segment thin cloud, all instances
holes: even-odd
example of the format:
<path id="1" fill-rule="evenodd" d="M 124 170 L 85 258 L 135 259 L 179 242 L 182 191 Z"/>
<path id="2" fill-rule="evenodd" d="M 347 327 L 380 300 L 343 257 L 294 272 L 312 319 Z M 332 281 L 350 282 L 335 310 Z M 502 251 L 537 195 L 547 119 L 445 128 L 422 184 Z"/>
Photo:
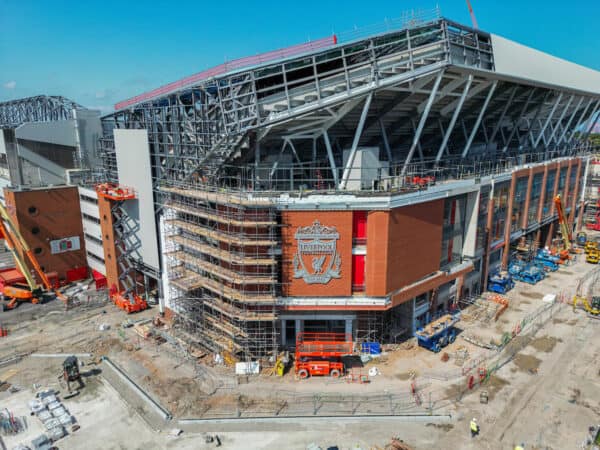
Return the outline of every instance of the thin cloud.
<path id="1" fill-rule="evenodd" d="M 6 89 L 15 89 L 17 85 L 17 82 L 13 80 L 14 81 L 9 81 L 3 84 L 3 87 Z"/>

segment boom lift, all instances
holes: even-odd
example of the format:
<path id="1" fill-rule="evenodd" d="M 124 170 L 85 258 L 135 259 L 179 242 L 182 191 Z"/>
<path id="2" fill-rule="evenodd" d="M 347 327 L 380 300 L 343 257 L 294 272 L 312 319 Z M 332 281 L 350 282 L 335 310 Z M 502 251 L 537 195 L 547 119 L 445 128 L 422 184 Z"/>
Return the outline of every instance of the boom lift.
<path id="1" fill-rule="evenodd" d="M 573 252 L 572 241 L 572 235 L 569 229 L 563 207 L 562 202 L 561 196 L 557 195 L 554 199 L 555 207 L 558 215 L 559 225 L 560 226 L 563 244 L 563 249 L 560 253 L 560 257 L 565 260 L 570 259 L 569 253 Z"/>
<path id="2" fill-rule="evenodd" d="M 41 268 L 29 246 L 15 225 L 4 206 L 0 202 L 0 238 L 5 239 L 5 244 L 14 257 L 16 264 L 26 281 L 28 285 L 7 285 L 2 288 L 2 295 L 10 299 L 7 308 L 10 309 L 14 308 L 18 302 L 24 302 L 28 301 L 35 304 L 39 302 L 39 296 L 44 293 L 44 289 L 50 292 L 54 292 L 57 297 L 66 303 L 67 298 L 54 289 L 48 278 Z M 38 286 L 21 255 L 20 251 L 25 255 L 33 267 L 42 282 L 42 286 Z"/>

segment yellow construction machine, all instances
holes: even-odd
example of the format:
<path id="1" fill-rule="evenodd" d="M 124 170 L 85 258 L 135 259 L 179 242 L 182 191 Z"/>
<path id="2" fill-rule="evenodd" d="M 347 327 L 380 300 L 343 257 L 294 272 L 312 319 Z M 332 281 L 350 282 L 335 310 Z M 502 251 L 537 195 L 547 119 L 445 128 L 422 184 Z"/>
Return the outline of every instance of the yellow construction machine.
<path id="1" fill-rule="evenodd" d="M 600 252 L 597 248 L 593 248 L 588 251 L 586 255 L 586 262 L 593 264 L 598 264 L 600 261 Z"/>

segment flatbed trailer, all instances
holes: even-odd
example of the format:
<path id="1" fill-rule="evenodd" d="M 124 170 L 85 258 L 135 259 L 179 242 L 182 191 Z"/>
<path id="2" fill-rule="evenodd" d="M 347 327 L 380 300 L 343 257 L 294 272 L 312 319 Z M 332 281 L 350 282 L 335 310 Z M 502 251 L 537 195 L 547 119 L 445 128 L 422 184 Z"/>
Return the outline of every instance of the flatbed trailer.
<path id="1" fill-rule="evenodd" d="M 436 353 L 450 343 L 454 342 L 456 338 L 456 330 L 454 327 L 460 320 L 460 314 L 455 314 L 453 315 L 447 314 L 440 317 L 440 318 L 417 330 L 416 334 L 419 346 L 426 348 Z"/>

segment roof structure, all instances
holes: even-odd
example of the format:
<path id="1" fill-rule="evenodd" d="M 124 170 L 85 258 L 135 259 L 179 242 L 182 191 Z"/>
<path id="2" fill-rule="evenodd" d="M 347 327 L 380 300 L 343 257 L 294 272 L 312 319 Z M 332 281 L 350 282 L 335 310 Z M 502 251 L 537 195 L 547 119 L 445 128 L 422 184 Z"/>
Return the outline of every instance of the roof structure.
<path id="1" fill-rule="evenodd" d="M 571 152 L 576 145 L 574 132 L 600 108 L 600 73 L 551 56 L 494 35 L 440 17 L 406 22 L 399 27 L 348 40 L 330 38 L 318 41 L 313 48 L 300 46 L 271 55 L 278 59 L 243 59 L 229 68 L 226 64 L 116 105 L 120 109 L 104 117 L 105 132 L 102 146 L 108 162 L 114 152 L 112 128 L 147 128 L 156 179 L 183 182 L 199 178 L 219 183 L 259 179 L 271 189 L 290 189 L 290 185 L 313 187 L 318 183 L 346 191 L 358 150 L 375 147 L 374 168 L 399 175 L 445 170 L 466 162 L 497 161 L 525 153 L 535 153 L 537 159 Z"/>
<path id="2" fill-rule="evenodd" d="M 0 103 L 0 128 L 15 128 L 26 122 L 44 122 L 62 120 L 73 118 L 73 110 L 85 108 L 71 100 L 61 96 L 54 96 L 40 95 L 37 96 L 13 100 Z"/>

